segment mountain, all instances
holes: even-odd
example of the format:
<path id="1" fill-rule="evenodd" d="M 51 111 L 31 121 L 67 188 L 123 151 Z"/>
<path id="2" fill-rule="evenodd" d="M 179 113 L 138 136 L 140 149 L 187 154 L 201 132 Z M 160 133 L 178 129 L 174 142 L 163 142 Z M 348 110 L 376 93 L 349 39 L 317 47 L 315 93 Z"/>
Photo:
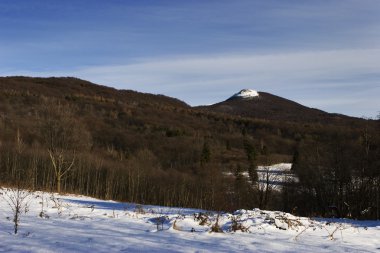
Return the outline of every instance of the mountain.
<path id="1" fill-rule="evenodd" d="M 224 101 L 208 106 L 200 106 L 199 109 L 214 112 L 222 113 L 239 116 L 259 119 L 285 121 L 309 123 L 334 123 L 339 124 L 346 123 L 350 121 L 361 121 L 361 119 L 350 117 L 344 115 L 324 112 L 325 111 L 307 107 L 293 101 L 265 92 L 259 92 L 249 89 L 244 89 Z"/>
<path id="2" fill-rule="evenodd" d="M 270 198 L 259 197 L 264 193 L 243 180 L 254 164 L 266 166 L 271 164 L 297 162 L 296 170 L 301 182 L 307 182 L 307 177 L 323 164 L 323 169 L 313 176 L 323 177 L 315 182 L 326 182 L 332 167 L 345 170 L 334 175 L 352 176 L 344 172 L 353 170 L 352 177 L 362 173 L 362 154 L 366 154 L 365 161 L 378 162 L 380 149 L 377 121 L 366 120 L 328 113 L 303 106 L 294 102 L 266 93 L 245 89 L 225 101 L 208 107 L 192 107 L 178 99 L 128 90 L 119 90 L 71 77 L 58 78 L 4 77 L 0 81 L 0 185 L 9 186 L 23 184 L 25 188 L 51 191 L 60 188 L 64 192 L 84 194 L 104 199 L 125 200 L 136 203 L 188 207 L 215 210 L 232 210 L 259 207 L 289 211 L 295 206 L 299 207 L 298 212 L 308 215 L 316 210 L 304 203 L 314 196 L 304 195 L 289 196 L 284 200 L 278 192 L 272 192 Z M 54 170 L 57 159 L 63 169 L 68 165 L 71 170 L 58 180 Z M 371 206 L 374 194 L 369 192 L 366 206 Z M 369 180 L 377 179 L 372 174 L 373 168 L 368 165 L 367 174 L 371 176 Z M 315 188 L 305 191 L 293 191 L 292 194 L 313 193 Z M 354 182 L 357 178 L 344 178 L 345 182 Z M 328 196 L 332 199 L 345 199 L 335 196 Z M 324 159 L 315 162 L 314 157 Z M 325 205 L 321 202 L 321 214 Z M 334 192 L 327 189 L 323 194 Z M 309 181 L 306 186 L 314 186 Z M 314 146 L 318 147 L 316 156 Z M 357 199 L 351 202 L 351 208 Z M 369 216 L 374 217 L 373 211 Z"/>

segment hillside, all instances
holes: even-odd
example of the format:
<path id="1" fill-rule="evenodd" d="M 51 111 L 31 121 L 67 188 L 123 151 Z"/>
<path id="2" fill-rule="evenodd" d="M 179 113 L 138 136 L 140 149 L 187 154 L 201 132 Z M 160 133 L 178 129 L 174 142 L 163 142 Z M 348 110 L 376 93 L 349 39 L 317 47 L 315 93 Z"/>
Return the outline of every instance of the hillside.
<path id="1" fill-rule="evenodd" d="M 137 92 L 130 90 L 118 90 L 105 86 L 94 84 L 90 82 L 76 78 L 70 77 L 66 77 L 58 78 L 54 77 L 48 78 L 39 78 L 21 77 L 0 77 L 0 88 L 4 91 L 17 91 L 25 93 L 25 95 L 33 96 L 37 97 L 43 95 L 48 97 L 63 98 L 68 99 L 66 100 L 85 99 L 104 100 L 104 102 L 116 102 L 120 101 L 125 102 L 143 103 L 145 101 L 149 101 L 149 104 L 159 104 L 164 106 L 189 107 L 187 104 L 177 99 L 161 95 L 156 95 Z"/>
<path id="2" fill-rule="evenodd" d="M 358 197 L 356 189 L 367 192 L 368 198 L 361 198 L 362 202 L 355 211 L 355 217 L 376 217 L 376 207 L 363 215 L 360 210 L 369 203 L 375 205 L 374 200 L 380 149 L 379 140 L 378 122 L 333 115 L 305 107 L 285 99 L 261 92 L 257 100 L 231 99 L 222 103 L 227 112 L 208 108 L 193 108 L 181 101 L 169 97 L 115 89 L 74 78 L 46 78 L 6 77 L 0 79 L 0 184 L 5 185 L 14 185 L 21 182 L 25 187 L 38 190 L 61 190 L 65 192 L 84 194 L 100 198 L 170 206 L 192 207 L 215 210 L 232 210 L 256 207 L 290 211 L 296 207 L 300 214 L 317 213 L 323 215 L 329 214 L 326 208 L 336 200 L 335 184 L 340 182 L 340 187 L 347 187 L 350 199 L 338 198 L 344 215 L 349 213 L 343 202 L 354 204 Z M 268 165 L 293 162 L 295 171 L 301 179 L 300 184 L 285 186 L 287 190 L 282 193 L 257 185 L 255 181 L 256 165 Z M 360 175 L 362 179 L 364 189 L 351 187 Z M 318 204 L 308 206 L 300 203 L 312 198 L 318 198 Z M 332 186 L 324 179 L 344 175 L 343 179 L 335 178 Z M 364 157 L 368 173 L 361 173 Z M 312 184 L 307 175 L 320 178 Z M 321 196 L 313 196 L 314 188 L 321 192 Z M 58 175 L 54 168 L 67 171 Z M 341 169 L 340 173 L 330 172 L 335 168 Z M 325 182 L 324 188 L 314 183 Z M 232 173 L 233 177 L 225 177 L 226 173 Z M 250 180 L 243 179 L 247 172 Z M 311 160 L 322 156 L 323 160 Z M 313 168 L 324 168 L 318 172 Z M 252 107 L 257 115 L 252 115 Z"/>
<path id="3" fill-rule="evenodd" d="M 269 120 L 284 121 L 288 121 L 302 123 L 318 123 L 322 124 L 326 123 L 333 124 L 348 124 L 358 122 L 364 123 L 362 119 L 345 116 L 345 115 L 329 113 L 314 108 L 310 108 L 284 98 L 264 92 L 258 92 L 258 94 L 252 97 L 246 97 L 240 94 L 245 91 L 243 89 L 242 91 L 222 102 L 207 106 L 197 107 L 200 109 L 213 112 L 217 112 L 254 118 Z"/>

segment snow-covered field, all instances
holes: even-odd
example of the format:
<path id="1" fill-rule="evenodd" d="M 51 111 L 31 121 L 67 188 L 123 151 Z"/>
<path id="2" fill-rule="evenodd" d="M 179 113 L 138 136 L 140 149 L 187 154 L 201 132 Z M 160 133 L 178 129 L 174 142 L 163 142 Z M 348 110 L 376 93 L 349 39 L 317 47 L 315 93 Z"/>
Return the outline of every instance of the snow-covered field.
<path id="1" fill-rule="evenodd" d="M 232 214 L 220 214 L 191 209 L 170 208 L 155 206 L 143 206 L 134 204 L 100 200 L 88 197 L 35 192 L 28 196 L 29 205 L 27 212 L 23 209 L 18 235 L 13 234 L 12 211 L 5 200 L 10 192 L 6 190 L 1 190 L 0 203 L 0 252 L 314 252 L 380 252 L 380 221 L 333 220 L 329 219 L 311 219 L 293 216 L 287 213 L 256 210 L 240 210 Z M 216 223 L 217 218 L 222 233 L 211 232 Z M 233 227 L 240 230 L 234 232 Z"/>

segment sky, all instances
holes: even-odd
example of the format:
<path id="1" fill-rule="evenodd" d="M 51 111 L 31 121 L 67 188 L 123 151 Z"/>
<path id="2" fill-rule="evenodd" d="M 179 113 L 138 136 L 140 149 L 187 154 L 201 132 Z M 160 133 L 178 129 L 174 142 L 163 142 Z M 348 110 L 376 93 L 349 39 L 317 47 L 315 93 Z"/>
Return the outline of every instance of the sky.
<path id="1" fill-rule="evenodd" d="M 241 89 L 248 88 L 267 92 L 290 99 L 310 107 L 360 117 L 376 117 L 380 112 L 380 0 L 315 0 L 311 1 L 291 0 L 109 0 L 0 0 L 0 76 L 22 75 L 27 76 L 72 76 L 120 89 L 128 89 L 176 97 L 191 105 L 205 105 L 223 101 Z"/>

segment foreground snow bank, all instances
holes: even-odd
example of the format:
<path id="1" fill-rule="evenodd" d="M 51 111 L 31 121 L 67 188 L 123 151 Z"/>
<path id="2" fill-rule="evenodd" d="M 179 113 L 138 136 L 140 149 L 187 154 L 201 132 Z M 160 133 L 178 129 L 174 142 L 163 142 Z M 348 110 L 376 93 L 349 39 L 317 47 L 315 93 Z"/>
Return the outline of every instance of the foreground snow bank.
<path id="1" fill-rule="evenodd" d="M 380 252 L 380 221 L 366 221 L 309 219 L 295 216 L 286 213 L 257 210 L 239 210 L 232 214 L 228 213 L 205 212 L 200 210 L 136 205 L 136 204 L 105 201 L 87 197 L 70 195 L 61 195 L 39 192 L 35 192 L 28 196 L 29 207 L 22 212 L 19 234 L 13 235 L 12 211 L 4 199 L 12 193 L 6 190 L 2 190 L 0 200 L 0 252 L 240 252 Z M 212 232 L 218 230 L 223 232 L 218 233 Z"/>

